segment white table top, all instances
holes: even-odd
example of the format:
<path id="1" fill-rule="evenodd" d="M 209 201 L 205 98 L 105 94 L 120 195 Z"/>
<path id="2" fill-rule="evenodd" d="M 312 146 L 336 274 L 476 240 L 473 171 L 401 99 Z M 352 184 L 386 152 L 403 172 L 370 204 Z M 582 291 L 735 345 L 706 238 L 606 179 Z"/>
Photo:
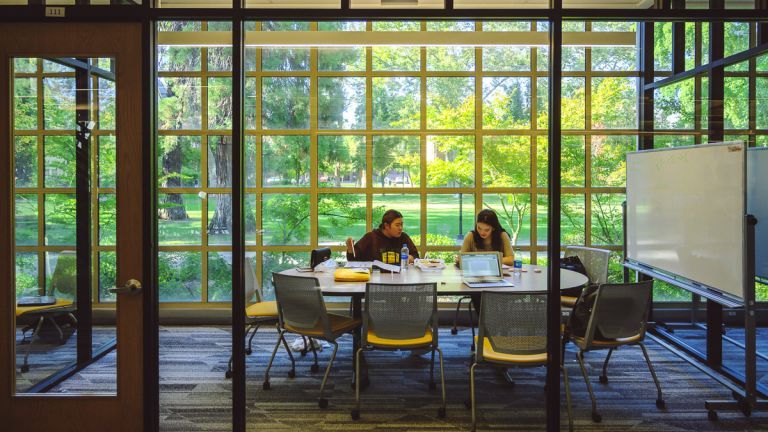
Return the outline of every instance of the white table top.
<path id="1" fill-rule="evenodd" d="M 513 283 L 515 287 L 509 288 L 470 288 L 462 283 L 461 270 L 456 269 L 453 265 L 449 265 L 441 271 L 423 271 L 410 265 L 403 274 L 372 272 L 370 282 L 391 283 L 407 283 L 436 282 L 439 295 L 465 295 L 487 291 L 540 292 L 547 290 L 547 266 L 525 265 L 520 276 L 505 276 L 505 279 Z M 282 274 L 317 278 L 323 294 L 341 296 L 360 295 L 365 293 L 366 282 L 338 282 L 333 280 L 333 273 L 325 272 L 299 272 L 293 268 L 281 272 Z M 565 269 L 560 270 L 561 289 L 573 288 L 586 285 L 588 281 L 587 277 L 579 273 Z"/>

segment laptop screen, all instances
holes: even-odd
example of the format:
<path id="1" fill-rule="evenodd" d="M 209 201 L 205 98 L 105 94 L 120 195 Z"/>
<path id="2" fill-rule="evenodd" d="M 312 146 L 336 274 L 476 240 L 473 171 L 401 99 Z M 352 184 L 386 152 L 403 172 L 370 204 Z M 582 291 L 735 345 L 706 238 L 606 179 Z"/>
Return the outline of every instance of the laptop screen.
<path id="1" fill-rule="evenodd" d="M 463 253 L 461 256 L 461 266 L 464 277 L 501 277 L 500 269 L 499 256 L 497 253 Z"/>

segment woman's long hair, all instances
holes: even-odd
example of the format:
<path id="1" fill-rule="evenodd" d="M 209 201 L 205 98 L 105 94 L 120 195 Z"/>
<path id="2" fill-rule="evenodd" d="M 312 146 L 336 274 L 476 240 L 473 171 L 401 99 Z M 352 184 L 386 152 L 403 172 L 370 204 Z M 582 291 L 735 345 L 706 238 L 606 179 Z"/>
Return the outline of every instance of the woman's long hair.
<path id="1" fill-rule="evenodd" d="M 403 218 L 402 214 L 398 210 L 390 209 L 385 212 L 382 217 L 382 220 L 378 227 L 380 230 L 383 229 L 385 224 L 390 224 L 399 218 Z"/>
<path id="2" fill-rule="evenodd" d="M 472 230 L 472 234 L 476 245 L 481 245 L 483 240 L 477 232 L 476 229 L 478 223 L 482 222 L 492 227 L 491 238 L 491 246 L 494 251 L 504 252 L 504 247 L 502 239 L 502 232 L 506 232 L 502 227 L 496 214 L 493 210 L 488 209 L 484 209 L 477 214 L 475 229 Z"/>

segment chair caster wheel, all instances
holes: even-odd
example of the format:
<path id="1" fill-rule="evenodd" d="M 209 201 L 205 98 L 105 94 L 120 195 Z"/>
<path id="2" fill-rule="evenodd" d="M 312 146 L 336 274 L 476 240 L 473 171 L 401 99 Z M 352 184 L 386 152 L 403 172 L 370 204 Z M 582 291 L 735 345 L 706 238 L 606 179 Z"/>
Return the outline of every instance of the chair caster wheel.
<path id="1" fill-rule="evenodd" d="M 312 373 L 313 372 L 318 372 L 319 368 L 319 365 L 317 364 L 313 364 L 310 369 Z"/>
<path id="2" fill-rule="evenodd" d="M 471 399 L 465 399 L 464 401 L 464 405 L 466 409 L 471 409 Z"/>
<path id="3" fill-rule="evenodd" d="M 271 389 L 271 386 L 269 381 L 265 381 L 263 384 L 263 390 L 267 391 Z"/>
<path id="4" fill-rule="evenodd" d="M 434 382 L 430 382 L 429 385 L 429 390 L 436 390 L 437 386 L 436 388 L 436 383 Z"/>
<path id="5" fill-rule="evenodd" d="M 599 423 L 602 421 L 602 417 L 599 413 L 595 412 L 592 412 L 592 418 L 593 422 L 598 423 Z"/>
<path id="6" fill-rule="evenodd" d="M 451 330 L 451 334 L 453 335 L 457 335 L 458 331 L 456 327 L 453 327 Z"/>
<path id="7" fill-rule="evenodd" d="M 718 416 L 717 412 L 713 410 L 709 410 L 708 413 L 708 420 L 712 421 L 716 421 L 718 420 Z"/>
<path id="8" fill-rule="evenodd" d="M 607 384 L 608 382 L 608 377 L 605 375 L 600 375 L 599 378 L 599 382 L 602 384 Z"/>
<path id="9" fill-rule="evenodd" d="M 227 370 L 225 373 L 225 378 L 227 379 L 231 379 L 232 377 L 233 372 L 231 370 Z"/>
<path id="10" fill-rule="evenodd" d="M 324 409 L 328 407 L 328 400 L 324 398 L 320 398 L 318 402 L 319 407 L 322 409 Z"/>
<path id="11" fill-rule="evenodd" d="M 288 373 L 288 377 L 291 378 L 295 378 L 296 374 L 295 369 L 291 369 Z"/>
<path id="12" fill-rule="evenodd" d="M 657 408 L 661 409 L 665 409 L 666 407 L 665 401 L 662 399 L 658 399 L 657 398 L 656 403 Z"/>
<path id="13" fill-rule="evenodd" d="M 247 348 L 245 351 L 246 355 L 250 355 L 252 354 L 252 350 L 251 348 Z"/>
<path id="14" fill-rule="evenodd" d="M 300 351 L 300 355 L 303 357 L 306 356 L 307 352 L 307 349 L 303 349 Z"/>
<path id="15" fill-rule="evenodd" d="M 29 365 L 23 365 L 20 369 L 22 373 L 24 373 L 29 371 Z"/>
<path id="16" fill-rule="evenodd" d="M 442 418 L 441 419 L 446 417 L 446 408 L 444 407 L 440 407 L 438 410 L 437 414 L 438 418 Z"/>
<path id="17" fill-rule="evenodd" d="M 351 412 L 351 416 L 352 420 L 359 420 L 360 418 L 360 411 L 357 409 L 353 409 Z"/>

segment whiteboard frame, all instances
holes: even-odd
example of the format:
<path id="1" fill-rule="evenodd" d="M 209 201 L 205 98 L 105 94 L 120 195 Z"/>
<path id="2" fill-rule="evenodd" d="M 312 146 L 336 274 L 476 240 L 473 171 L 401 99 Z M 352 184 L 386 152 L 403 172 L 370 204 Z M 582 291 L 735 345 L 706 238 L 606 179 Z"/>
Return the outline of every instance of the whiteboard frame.
<path id="1" fill-rule="evenodd" d="M 678 275 L 669 270 L 652 265 L 630 257 L 628 243 L 629 234 L 627 213 L 629 206 L 629 189 L 627 189 L 627 206 L 625 206 L 625 226 L 624 267 L 664 281 L 698 295 L 729 307 L 739 307 L 744 305 L 744 299 L 749 294 L 745 292 L 748 276 L 742 270 L 741 282 L 737 285 L 742 288 L 741 296 L 707 284 L 694 279 Z M 653 152 L 665 152 L 707 147 L 740 145 L 742 149 L 742 197 L 743 207 L 741 211 L 741 237 L 742 263 L 739 263 L 739 268 L 744 269 L 751 254 L 754 260 L 754 254 L 748 253 L 746 240 L 747 230 L 746 216 L 747 212 L 747 155 L 748 147 L 744 141 L 729 141 L 676 147 L 644 150 L 640 150 L 627 153 L 627 160 L 631 154 L 643 154 Z"/>

